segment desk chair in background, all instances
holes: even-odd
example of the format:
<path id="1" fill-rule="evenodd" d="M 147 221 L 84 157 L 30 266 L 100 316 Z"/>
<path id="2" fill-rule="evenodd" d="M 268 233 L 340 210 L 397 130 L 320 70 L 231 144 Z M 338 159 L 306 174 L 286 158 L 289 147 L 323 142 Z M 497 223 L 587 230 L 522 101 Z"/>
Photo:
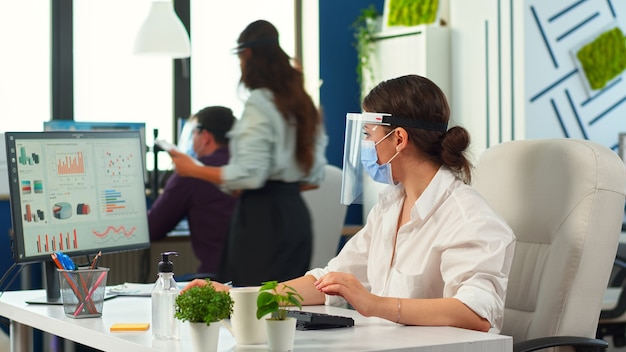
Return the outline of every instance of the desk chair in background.
<path id="1" fill-rule="evenodd" d="M 513 229 L 517 242 L 508 285 L 502 334 L 513 336 L 514 351 L 533 351 L 554 346 L 575 346 L 576 351 L 601 351 L 609 346 L 604 340 L 594 339 L 603 298 L 617 249 L 623 214 L 626 189 L 626 176 L 623 163 L 616 154 L 607 148 L 589 141 L 569 139 L 549 139 L 506 142 L 487 149 L 477 163 L 474 186 Z"/>
<path id="2" fill-rule="evenodd" d="M 301 192 L 310 212 L 313 228 L 313 250 L 310 268 L 325 267 L 328 261 L 334 257 L 337 253 L 340 238 L 344 224 L 347 210 L 347 206 L 341 204 L 340 201 L 342 178 L 342 172 L 341 168 L 331 165 L 326 165 L 325 170 L 325 179 L 318 189 Z"/>
<path id="3" fill-rule="evenodd" d="M 596 336 L 598 338 L 612 337 L 614 347 L 620 348 L 626 346 L 626 243 L 622 235 L 615 260 L 613 270 L 607 290 L 605 294 Z M 620 154 L 624 162 L 626 162 L 626 156 L 624 152 L 625 145 L 623 144 L 626 140 L 620 133 Z M 626 233 L 626 205 L 624 215 L 622 226 L 622 233 Z"/>
<path id="4" fill-rule="evenodd" d="M 608 336 L 612 337 L 614 347 L 626 347 L 626 244 L 621 242 L 616 259 L 615 257 L 613 272 L 605 295 L 597 331 L 596 338 L 604 338 Z"/>

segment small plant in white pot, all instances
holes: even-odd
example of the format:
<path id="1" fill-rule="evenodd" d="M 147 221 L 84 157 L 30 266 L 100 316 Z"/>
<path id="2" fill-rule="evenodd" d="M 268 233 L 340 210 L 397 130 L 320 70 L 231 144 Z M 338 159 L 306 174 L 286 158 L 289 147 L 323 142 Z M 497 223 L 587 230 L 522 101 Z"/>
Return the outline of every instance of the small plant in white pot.
<path id="1" fill-rule="evenodd" d="M 197 286 L 189 289 L 177 296 L 175 303 L 175 318 L 184 321 L 189 321 L 193 347 L 195 351 L 217 351 L 220 324 L 216 324 L 224 319 L 229 318 L 233 310 L 233 301 L 228 292 L 219 292 L 215 290 L 211 282 L 207 279 L 207 285 L 201 287 Z"/>
<path id="2" fill-rule="evenodd" d="M 284 284 L 280 284 L 276 281 L 269 281 L 263 283 L 259 290 L 260 292 L 257 299 L 257 320 L 271 313 L 270 317 L 266 319 L 267 336 L 269 349 L 272 351 L 289 351 L 293 349 L 297 319 L 287 316 L 288 307 L 295 307 L 302 308 L 303 297 L 293 288 Z"/>

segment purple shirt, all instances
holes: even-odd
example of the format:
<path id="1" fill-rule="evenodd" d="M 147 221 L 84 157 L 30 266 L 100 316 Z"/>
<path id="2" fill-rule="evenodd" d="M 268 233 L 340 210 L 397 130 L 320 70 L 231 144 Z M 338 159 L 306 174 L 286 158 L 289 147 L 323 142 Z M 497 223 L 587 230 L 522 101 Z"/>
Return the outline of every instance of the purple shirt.
<path id="1" fill-rule="evenodd" d="M 224 242 L 229 230 L 231 217 L 234 209 L 236 198 L 225 193 L 212 183 L 197 178 L 187 177 L 182 177 L 175 173 L 168 179 L 162 194 L 155 201 L 148 212 L 148 219 L 150 238 L 152 242 L 165 238 L 167 233 L 176 227 L 179 221 L 186 216 L 189 224 L 191 245 L 196 256 L 200 262 L 198 273 L 214 273 L 218 272 Z M 227 163 L 229 159 L 228 147 L 223 147 L 208 155 L 198 159 L 207 166 L 221 166 Z"/>

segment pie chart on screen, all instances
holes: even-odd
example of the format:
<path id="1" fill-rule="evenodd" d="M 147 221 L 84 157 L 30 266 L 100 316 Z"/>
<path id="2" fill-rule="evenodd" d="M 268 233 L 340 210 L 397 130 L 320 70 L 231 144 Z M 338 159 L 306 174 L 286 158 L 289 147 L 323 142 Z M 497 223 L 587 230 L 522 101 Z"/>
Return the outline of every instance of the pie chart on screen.
<path id="1" fill-rule="evenodd" d="M 52 208 L 52 213 L 55 218 L 60 219 L 67 219 L 71 217 L 72 215 L 72 207 L 69 203 L 65 202 L 58 202 L 60 203 L 55 203 Z"/>
<path id="2" fill-rule="evenodd" d="M 76 213 L 79 215 L 86 215 L 90 213 L 90 206 L 87 204 L 83 203 L 79 203 L 77 206 Z"/>

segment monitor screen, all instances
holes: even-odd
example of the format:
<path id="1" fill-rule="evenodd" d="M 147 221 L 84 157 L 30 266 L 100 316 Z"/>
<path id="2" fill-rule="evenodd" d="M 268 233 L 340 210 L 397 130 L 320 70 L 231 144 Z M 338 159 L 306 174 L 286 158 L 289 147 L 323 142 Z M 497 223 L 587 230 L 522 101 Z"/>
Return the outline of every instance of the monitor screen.
<path id="1" fill-rule="evenodd" d="M 148 178 L 146 163 L 147 146 L 146 141 L 145 123 L 137 122 L 92 122 L 68 120 L 52 120 L 48 121 L 44 121 L 44 131 L 139 131 L 140 135 L 143 159 L 144 178 Z"/>
<path id="2" fill-rule="evenodd" d="M 12 244 L 13 256 L 16 263 L 49 261 L 51 252 L 62 251 L 71 256 L 147 248 L 149 244 L 143 162 L 142 142 L 138 131 L 115 132 L 9 132 L 5 133 L 8 168 L 11 210 L 14 234 Z"/>

